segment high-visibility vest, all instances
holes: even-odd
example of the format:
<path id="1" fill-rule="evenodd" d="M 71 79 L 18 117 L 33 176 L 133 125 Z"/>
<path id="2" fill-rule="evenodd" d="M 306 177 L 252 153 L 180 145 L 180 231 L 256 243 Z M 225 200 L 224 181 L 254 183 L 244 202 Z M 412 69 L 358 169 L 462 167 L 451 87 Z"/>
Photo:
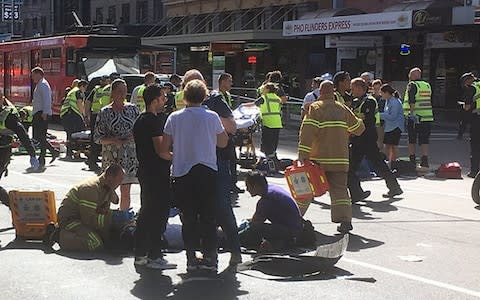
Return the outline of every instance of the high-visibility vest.
<path id="1" fill-rule="evenodd" d="M 224 101 L 227 103 L 230 108 L 232 108 L 233 103 L 232 100 L 231 94 L 227 91 L 223 92 L 220 92 Z"/>
<path id="2" fill-rule="evenodd" d="M 336 91 L 335 90 L 334 97 L 335 95 L 335 100 L 340 103 L 345 104 L 345 101 L 343 97 L 340 92 Z"/>
<path id="3" fill-rule="evenodd" d="M 431 99 L 432 91 L 430 84 L 424 81 L 414 81 L 410 82 L 416 85 L 417 91 L 415 95 L 415 107 L 414 112 L 419 118 L 421 122 L 428 122 L 434 120 L 432 107 L 431 103 Z M 404 97 L 403 107 L 404 111 L 404 115 L 409 115 L 410 111 L 409 97 L 408 92 L 408 85 Z"/>
<path id="4" fill-rule="evenodd" d="M 7 105 L 2 107 L 0 113 L 0 130 L 2 130 L 6 129 L 6 125 L 5 124 L 6 120 L 11 113 L 12 113 L 12 109 L 11 107 Z"/>
<path id="5" fill-rule="evenodd" d="M 263 126 L 270 128 L 282 128 L 281 111 L 281 99 L 274 93 L 268 93 L 262 96 L 264 102 L 260 105 L 260 109 Z"/>
<path id="6" fill-rule="evenodd" d="M 73 87 L 68 93 L 61 107 L 60 116 L 62 117 L 70 110 L 71 110 L 76 113 L 80 116 L 82 116 L 82 114 L 79 109 L 77 103 L 76 92 L 80 90 L 79 89 L 78 87 Z"/>
<path id="7" fill-rule="evenodd" d="M 101 96 L 99 102 L 100 100 L 100 104 L 101 102 L 103 106 L 100 109 L 109 104 L 110 104 L 111 100 L 110 98 L 111 94 L 111 85 L 109 84 L 105 86 L 104 86 L 102 90 Z"/>
<path id="8" fill-rule="evenodd" d="M 32 123 L 33 121 L 33 106 L 25 106 L 21 108 L 20 111 L 25 113 L 26 115 L 26 117 L 24 121 L 22 122 L 28 123 Z"/>
<path id="9" fill-rule="evenodd" d="M 145 84 L 141 84 L 137 91 L 136 98 L 136 104 L 139 109 L 139 110 L 141 113 L 146 111 L 146 107 L 143 94 L 146 88 L 146 86 Z"/>
<path id="10" fill-rule="evenodd" d="M 110 92 L 109 90 L 105 91 L 105 85 L 104 87 L 100 86 L 97 86 L 94 91 L 94 92 L 91 109 L 92 113 L 97 114 L 98 114 L 103 107 L 109 104 L 110 100 Z M 107 95 L 107 97 L 104 96 Z"/>
<path id="11" fill-rule="evenodd" d="M 375 102 L 375 122 L 376 126 L 380 126 L 381 122 L 380 114 L 378 108 L 378 103 L 376 99 L 372 96 L 368 94 L 367 94 L 366 98 L 367 98 Z M 359 118 L 363 120 L 366 118 L 362 112 L 361 113 L 363 105 L 365 102 L 365 98 L 358 107 L 353 110 L 354 114 Z"/>
<path id="12" fill-rule="evenodd" d="M 176 110 L 179 110 L 185 107 L 186 105 L 184 101 L 184 94 L 183 90 L 182 90 L 175 93 L 175 102 Z"/>
<path id="13" fill-rule="evenodd" d="M 478 114 L 480 114 L 480 82 L 476 81 L 477 82 L 473 82 L 472 85 L 475 89 L 475 93 L 473 99 L 473 103 L 472 103 L 474 106 L 472 112 Z"/>

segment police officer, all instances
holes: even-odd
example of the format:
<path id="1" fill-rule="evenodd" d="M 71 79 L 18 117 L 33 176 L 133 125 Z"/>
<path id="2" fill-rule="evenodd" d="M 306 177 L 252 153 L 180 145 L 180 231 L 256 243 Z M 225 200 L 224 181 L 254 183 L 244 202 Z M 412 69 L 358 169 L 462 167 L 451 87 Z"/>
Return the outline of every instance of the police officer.
<path id="1" fill-rule="evenodd" d="M 457 137 L 458 141 L 463 139 L 463 135 L 466 130 L 468 123 L 471 127 L 472 115 L 472 108 L 465 110 L 465 104 L 469 99 L 475 95 L 475 85 L 477 84 L 475 81 L 476 79 L 473 73 L 469 72 L 462 75 L 460 79 L 462 87 L 464 100 L 457 102 L 462 105 L 462 110 L 460 113 L 460 117 L 458 133 Z"/>
<path id="2" fill-rule="evenodd" d="M 350 166 L 348 176 L 348 186 L 353 202 L 362 200 L 366 198 L 370 195 L 370 191 L 364 191 L 361 187 L 359 178 L 356 173 L 364 156 L 369 161 L 378 175 L 385 179 L 389 191 L 382 196 L 388 198 L 392 198 L 403 193 L 395 177 L 383 159 L 381 154 L 377 146 L 377 134 L 376 127 L 380 122 L 380 116 L 378 112 L 378 106 L 376 100 L 372 96 L 367 94 L 368 87 L 365 81 L 361 78 L 356 78 L 352 80 L 351 87 L 352 94 L 355 98 L 353 102 L 353 110 L 356 116 L 364 121 L 366 130 L 359 136 L 355 136 L 351 138 L 351 151 Z"/>
<path id="3" fill-rule="evenodd" d="M 334 97 L 335 95 L 335 100 L 343 104 L 345 104 L 349 107 L 351 107 L 353 99 L 353 97 L 347 92 L 350 90 L 351 84 L 351 78 L 349 73 L 345 71 L 339 71 L 334 75 L 333 80 L 335 90 Z"/>
<path id="4" fill-rule="evenodd" d="M 140 113 L 145 112 L 146 108 L 145 103 L 143 97 L 143 95 L 145 88 L 155 83 L 155 74 L 152 72 L 146 72 L 144 78 L 144 83 L 134 88 L 134 89 L 131 96 L 130 102 L 134 104 L 136 104 L 139 109 Z"/>
<path id="5" fill-rule="evenodd" d="M 19 119 L 17 109 L 5 98 L 0 93 L 0 98 L 2 101 L 0 111 L 0 135 L 3 142 L 10 144 L 13 134 L 16 134 L 23 146 L 27 151 L 30 156 L 31 171 L 38 171 L 39 163 L 35 153 L 34 147 L 25 129 Z M 10 162 L 11 148 L 2 148 L 0 151 L 0 158 L 2 165 L 2 174 L 5 170 L 3 169 Z"/>
<path id="6" fill-rule="evenodd" d="M 409 73 L 409 82 L 404 96 L 403 107 L 406 118 L 408 118 L 407 126 L 409 143 L 408 147 L 410 160 L 412 163 L 416 164 L 416 153 L 415 144 L 418 137 L 418 142 L 421 147 L 422 154 L 420 166 L 429 168 L 428 153 L 429 138 L 431 131 L 431 125 L 434 119 L 431 101 L 432 90 L 430 84 L 422 80 L 421 79 L 421 68 L 412 68 Z"/>
<path id="7" fill-rule="evenodd" d="M 101 170 L 97 163 L 98 157 L 101 152 L 101 145 L 95 143 L 93 139 L 93 133 L 95 129 L 95 124 L 97 115 L 103 107 L 109 104 L 109 93 L 105 88 L 110 82 L 109 76 L 105 75 L 100 78 L 99 85 L 95 86 L 95 87 L 88 96 L 85 102 L 85 123 L 89 125 L 91 133 L 90 138 L 90 146 L 88 158 L 87 163 L 90 170 L 95 171 Z M 108 97 L 105 97 L 106 94 Z"/>
<path id="8" fill-rule="evenodd" d="M 83 118 L 83 114 L 84 110 L 83 103 L 85 97 L 84 94 L 86 89 L 88 85 L 88 81 L 82 80 L 78 83 L 78 87 L 70 89 L 61 107 L 60 116 L 62 120 L 62 124 L 66 132 L 67 136 L 67 150 L 66 159 L 73 159 L 73 151 L 71 147 L 71 137 L 73 133 L 78 132 L 85 130 L 85 123 Z"/>
<path id="9" fill-rule="evenodd" d="M 471 113 L 470 140 L 471 153 L 470 160 L 470 172 L 466 175 L 469 177 L 474 178 L 478 172 L 480 167 L 480 83 L 475 82 L 475 76 L 471 73 L 466 73 L 461 76 L 461 80 L 463 84 L 464 91 L 465 97 L 465 103 L 464 107 L 465 113 Z"/>

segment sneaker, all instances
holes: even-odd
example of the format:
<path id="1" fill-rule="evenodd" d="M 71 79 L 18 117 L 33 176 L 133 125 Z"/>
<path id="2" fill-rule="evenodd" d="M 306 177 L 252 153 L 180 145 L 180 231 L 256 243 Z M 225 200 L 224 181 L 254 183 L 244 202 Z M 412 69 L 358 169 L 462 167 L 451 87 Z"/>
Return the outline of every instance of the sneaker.
<path id="1" fill-rule="evenodd" d="M 147 256 L 138 256 L 136 257 L 135 257 L 134 261 L 134 265 L 139 266 L 146 266 L 149 262 L 149 260 Z"/>
<path id="2" fill-rule="evenodd" d="M 337 231 L 341 233 L 346 234 L 353 230 L 353 226 L 352 226 L 351 222 L 341 222 L 341 224 L 337 227 Z"/>
<path id="3" fill-rule="evenodd" d="M 161 257 L 159 257 L 159 258 L 151 260 L 150 259 L 146 265 L 147 269 L 148 268 L 159 270 L 175 269 L 177 266 L 176 264 L 170 263 L 165 259 Z"/>
<path id="4" fill-rule="evenodd" d="M 352 197 L 352 201 L 353 203 L 367 199 L 371 194 L 371 191 L 365 191 L 357 197 Z"/>
<path id="5" fill-rule="evenodd" d="M 229 262 L 229 266 L 234 266 L 242 263 L 242 258 L 241 253 L 238 253 L 234 252 L 236 253 L 231 253 L 230 261 Z"/>
<path id="6" fill-rule="evenodd" d="M 390 189 L 387 193 L 382 195 L 382 197 L 387 198 L 394 198 L 396 196 L 403 194 L 403 190 L 399 187 L 398 187 L 394 189 Z"/>
<path id="7" fill-rule="evenodd" d="M 239 193 L 244 193 L 245 191 L 245 190 L 240 188 L 236 185 L 233 185 L 232 189 L 231 187 L 231 192 L 234 193 L 241 194 Z"/>

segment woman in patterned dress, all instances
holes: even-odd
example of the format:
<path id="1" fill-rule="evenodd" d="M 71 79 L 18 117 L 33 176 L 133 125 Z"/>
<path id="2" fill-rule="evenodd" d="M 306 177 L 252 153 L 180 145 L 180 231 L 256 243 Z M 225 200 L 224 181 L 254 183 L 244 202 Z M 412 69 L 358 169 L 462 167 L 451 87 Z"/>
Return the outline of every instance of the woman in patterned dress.
<path id="1" fill-rule="evenodd" d="M 133 127 L 136 120 L 139 115 L 139 110 L 134 104 L 126 103 L 127 87 L 125 80 L 117 79 L 111 84 L 111 103 L 103 108 L 97 115 L 95 130 L 94 135 L 95 142 L 102 145 L 102 169 L 104 170 L 110 165 L 114 163 L 120 164 L 125 169 L 125 177 L 120 189 L 121 198 L 120 205 L 120 210 L 128 210 L 130 207 L 130 191 L 132 183 L 137 183 L 136 173 L 138 166 L 138 162 L 136 158 L 135 145 L 133 137 Z"/>

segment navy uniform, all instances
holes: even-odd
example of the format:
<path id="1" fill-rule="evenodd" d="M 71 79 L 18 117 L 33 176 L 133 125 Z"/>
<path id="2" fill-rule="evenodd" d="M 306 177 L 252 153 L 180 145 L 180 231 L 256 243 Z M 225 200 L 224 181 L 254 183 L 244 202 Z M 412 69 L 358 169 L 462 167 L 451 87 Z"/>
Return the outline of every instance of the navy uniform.
<path id="1" fill-rule="evenodd" d="M 470 172 L 468 176 L 473 178 L 478 173 L 480 166 L 480 82 L 474 82 L 473 84 L 466 86 L 465 110 L 472 110 L 471 122 L 470 131 L 470 145 L 471 149 L 470 164 Z"/>
<path id="2" fill-rule="evenodd" d="M 377 137 L 376 125 L 380 121 L 377 102 L 372 96 L 365 94 L 361 97 L 357 98 L 353 101 L 353 109 L 356 116 L 364 121 L 366 130 L 359 136 L 355 136 L 351 138 L 351 149 L 350 166 L 348 174 L 348 186 L 352 200 L 354 202 L 368 197 L 369 193 L 362 190 L 360 181 L 356 173 L 364 157 L 371 163 L 376 173 L 380 176 L 385 179 L 389 192 L 383 195 L 385 197 L 392 197 L 403 193 L 395 177 L 384 161 L 377 145 Z"/>

